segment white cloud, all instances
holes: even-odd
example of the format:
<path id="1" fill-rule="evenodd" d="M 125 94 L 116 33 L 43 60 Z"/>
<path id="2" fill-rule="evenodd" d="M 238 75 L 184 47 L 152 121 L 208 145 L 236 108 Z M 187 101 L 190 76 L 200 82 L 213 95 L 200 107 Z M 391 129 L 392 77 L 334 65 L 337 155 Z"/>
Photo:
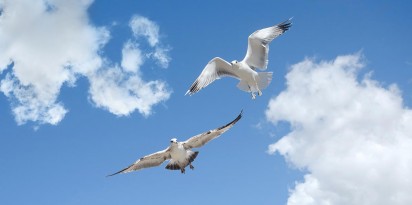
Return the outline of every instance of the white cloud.
<path id="1" fill-rule="evenodd" d="M 340 56 L 334 60 L 317 62 L 310 59 L 305 60 L 292 66 L 290 71 L 287 75 L 287 89 L 270 100 L 266 114 L 267 119 L 275 124 L 279 121 L 288 121 L 291 125 L 291 132 L 269 147 L 269 153 L 277 152 L 284 156 L 290 164 L 308 171 L 302 182 L 297 183 L 294 189 L 290 191 L 288 205 L 324 204 L 345 205 L 349 204 L 360 205 L 412 204 L 412 126 L 412 110 L 404 106 L 399 89 L 394 85 L 385 88 L 367 74 L 363 79 L 358 80 L 358 70 L 364 66 L 360 54 Z"/>
<path id="2" fill-rule="evenodd" d="M 93 0 L 76 0 L 72 1 L 56 0 L 18 0 L 8 1 L 0 0 L 0 8 L 2 12 L 0 18 L 0 73 L 6 72 L 4 79 L 0 79 L 0 89 L 9 99 L 18 125 L 31 121 L 41 124 L 47 123 L 56 124 L 60 122 L 68 111 L 58 99 L 62 85 L 74 86 L 78 76 L 84 76 L 92 82 L 90 93 L 94 103 L 100 107 L 104 107 L 115 114 L 125 115 L 137 110 L 144 115 L 150 115 L 152 106 L 159 102 L 167 100 L 170 93 L 165 82 L 157 81 L 144 82 L 141 78 L 140 68 L 145 61 L 145 56 L 150 55 L 160 49 L 159 28 L 155 23 L 144 17 L 144 26 L 140 26 L 138 30 L 143 36 L 126 42 L 122 51 L 123 58 L 121 64 L 122 68 L 119 75 L 123 79 L 119 80 L 102 74 L 107 72 L 111 69 L 119 73 L 118 66 L 111 66 L 110 60 L 100 54 L 104 46 L 111 36 L 107 28 L 93 26 L 89 21 L 87 10 Z M 112 83 L 120 93 L 130 93 L 123 98 L 118 98 L 112 102 L 108 99 L 104 99 L 105 103 L 100 103 L 101 99 L 94 96 L 95 92 L 113 91 L 101 85 L 97 86 L 92 84 L 99 81 L 99 76 Z M 141 37 L 149 41 L 154 47 L 146 51 L 138 48 L 137 40 Z M 169 61 L 165 63 L 162 59 L 152 58 L 156 63 L 167 66 L 170 59 L 167 52 L 163 53 Z M 143 96 L 136 90 L 144 90 L 150 88 L 148 94 L 153 94 L 159 98 L 151 96 Z M 131 103 L 134 106 L 122 108 L 120 113 L 117 103 L 126 106 Z M 139 82 L 132 85 L 127 84 L 132 78 Z M 130 96 L 140 96 L 134 99 L 137 102 L 130 103 Z M 133 36 L 139 35 L 133 29 Z M 122 104 L 123 99 L 128 102 Z M 95 90 L 99 87 L 103 90 Z M 158 92 L 162 92 L 161 96 Z"/>
<path id="3" fill-rule="evenodd" d="M 168 48 L 166 48 L 156 47 L 155 51 L 152 54 L 153 57 L 161 67 L 166 68 L 167 68 L 171 59 L 168 54 L 168 53 L 170 49 Z"/>
<path id="4" fill-rule="evenodd" d="M 45 1 L 16 0 L 2 2 L 3 12 L 0 21 L 0 52 L 3 56 L 0 60 L 0 69 L 4 70 L 10 65 L 11 69 L 8 73 L 7 78 L 2 80 L 0 84 L 8 84 L 7 95 L 13 100 L 12 109 L 18 123 L 22 124 L 28 121 L 35 121 L 41 123 L 57 124 L 63 118 L 67 111 L 57 99 L 61 87 L 65 82 L 73 84 L 75 72 L 90 72 L 97 69 L 100 64 L 100 58 L 96 53 L 106 41 L 107 33 L 104 29 L 99 29 L 88 25 L 86 13 L 89 2 L 83 1 L 48 1 L 47 5 Z M 50 10 L 50 3 L 60 9 Z M 86 62 L 95 62 L 93 65 Z M 89 64 L 93 66 L 82 66 Z"/>
<path id="5" fill-rule="evenodd" d="M 140 70 L 138 70 L 143 63 L 144 59 L 140 50 L 136 46 L 136 44 L 135 44 L 130 41 L 128 41 L 124 46 L 122 50 L 122 58 L 121 65 L 125 71 L 136 73 L 139 71 Z"/>
<path id="6" fill-rule="evenodd" d="M 33 90 L 35 88 L 31 86 L 25 87 L 20 85 L 16 80 L 16 78 L 12 78 L 8 73 L 3 81 L 2 81 L 0 89 L 7 97 L 13 97 L 18 99 L 19 104 L 13 107 L 13 112 L 16 116 L 16 120 L 19 125 L 24 124 L 28 120 L 44 122 L 47 122 L 51 124 L 57 124 L 64 117 L 67 112 L 60 103 L 48 103 L 51 101 L 55 101 L 55 99 L 46 99 L 36 96 L 37 91 Z"/>
<path id="7" fill-rule="evenodd" d="M 171 93 L 164 82 L 160 81 L 155 81 L 145 82 L 137 75 L 133 75 L 129 76 L 123 72 L 117 67 L 103 70 L 90 77 L 91 86 L 90 91 L 91 100 L 99 107 L 104 108 L 117 115 L 128 115 L 136 109 L 145 116 L 152 114 L 152 106 L 169 98 Z"/>
<path id="8" fill-rule="evenodd" d="M 145 17 L 137 15 L 134 15 L 130 21 L 129 25 L 131 28 L 135 37 L 137 38 L 141 37 L 145 37 L 148 41 L 152 47 L 154 47 L 158 44 L 159 40 L 159 28 L 156 24 Z"/>
<path id="9" fill-rule="evenodd" d="M 158 25 L 146 18 L 138 15 L 134 15 L 131 19 L 129 25 L 133 32 L 133 34 L 136 39 L 145 38 L 154 50 L 146 56 L 153 58 L 162 68 L 167 68 L 170 61 L 170 57 L 168 55 L 169 48 L 164 48 L 159 42 L 159 29 Z"/>
<path id="10" fill-rule="evenodd" d="M 128 115 L 136 109 L 145 116 L 149 116 L 152 112 L 152 107 L 159 103 L 168 100 L 172 92 L 167 87 L 166 83 L 158 80 L 146 82 L 142 79 L 141 75 L 140 68 L 147 59 L 154 52 L 156 53 L 159 48 L 159 28 L 155 23 L 144 17 L 135 15 L 132 18 L 129 25 L 133 33 L 134 39 L 129 39 L 124 45 L 122 51 L 122 56 L 121 67 L 115 66 L 108 69 L 103 69 L 88 77 L 91 83 L 90 96 L 92 101 L 99 107 L 104 108 L 117 115 Z M 166 51 L 161 54 L 163 58 L 150 58 L 163 67 L 167 67 L 170 60 Z M 150 42 L 151 48 L 146 53 L 140 49 L 137 41 L 142 37 Z M 167 62 L 163 62 L 165 57 Z"/>

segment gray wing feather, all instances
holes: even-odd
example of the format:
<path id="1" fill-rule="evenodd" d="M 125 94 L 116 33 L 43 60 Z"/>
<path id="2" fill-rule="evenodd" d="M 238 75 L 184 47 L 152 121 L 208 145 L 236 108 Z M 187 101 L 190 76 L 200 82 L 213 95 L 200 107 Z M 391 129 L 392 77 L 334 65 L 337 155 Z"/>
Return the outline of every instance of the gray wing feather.
<path id="1" fill-rule="evenodd" d="M 248 47 L 246 55 L 243 61 L 247 63 L 250 66 L 254 68 L 259 68 L 262 70 L 267 70 L 268 61 L 269 43 L 275 38 L 279 36 L 285 32 L 292 26 L 291 19 L 287 20 L 274 26 L 258 30 L 251 34 L 248 39 Z"/>
<path id="2" fill-rule="evenodd" d="M 190 138 L 184 142 L 183 141 L 183 146 L 187 149 L 195 148 L 200 147 L 204 145 L 210 141 L 218 137 L 225 132 L 231 128 L 236 122 L 240 120 L 242 116 L 243 111 L 243 109 L 239 115 L 238 115 L 236 119 L 235 119 L 229 123 L 216 129 L 212 130 L 202 133 Z"/>
<path id="3" fill-rule="evenodd" d="M 166 160 L 171 158 L 170 153 L 170 148 L 167 148 L 167 149 L 148 155 L 141 158 L 131 165 L 113 174 L 107 176 L 112 176 L 121 173 L 126 173 L 139 170 L 144 168 L 155 167 L 153 166 L 158 166 L 164 162 Z"/>
<path id="4" fill-rule="evenodd" d="M 217 79 L 221 79 L 219 78 L 227 76 L 232 77 L 239 79 L 238 75 L 236 73 L 232 68 L 231 64 L 224 60 L 218 57 L 215 57 L 206 65 L 202 72 L 199 76 L 191 86 L 185 95 L 190 94 L 188 95 L 192 95 L 210 84 Z"/>

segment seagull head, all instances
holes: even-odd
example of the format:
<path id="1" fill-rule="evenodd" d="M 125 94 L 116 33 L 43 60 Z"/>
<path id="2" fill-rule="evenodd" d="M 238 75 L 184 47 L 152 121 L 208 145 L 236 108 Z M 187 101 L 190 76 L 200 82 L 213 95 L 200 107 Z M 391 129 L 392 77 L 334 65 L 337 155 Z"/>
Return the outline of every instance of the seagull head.
<path id="1" fill-rule="evenodd" d="M 175 138 L 173 138 L 169 141 L 172 143 L 177 143 L 177 139 Z"/>
<path id="2" fill-rule="evenodd" d="M 233 66 L 233 65 L 237 65 L 238 63 L 238 61 L 237 60 L 233 60 L 233 62 L 232 60 L 230 64 Z"/>

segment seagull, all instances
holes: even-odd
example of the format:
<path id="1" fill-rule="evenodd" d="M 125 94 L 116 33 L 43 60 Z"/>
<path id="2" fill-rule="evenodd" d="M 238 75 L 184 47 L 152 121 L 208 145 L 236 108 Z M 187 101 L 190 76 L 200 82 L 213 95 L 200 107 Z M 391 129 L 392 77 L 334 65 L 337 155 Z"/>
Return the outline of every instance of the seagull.
<path id="1" fill-rule="evenodd" d="M 185 167 L 190 166 L 190 169 L 194 169 L 192 163 L 198 155 L 199 151 L 193 151 L 190 149 L 200 147 L 204 145 L 210 141 L 218 137 L 225 132 L 231 128 L 235 123 L 241 119 L 243 111 L 231 122 L 227 124 L 216 129 L 210 130 L 192 137 L 187 140 L 179 143 L 175 137 L 170 140 L 170 146 L 163 150 L 143 157 L 139 159 L 131 165 L 115 173 L 107 176 L 111 176 L 122 173 L 126 173 L 142 169 L 161 165 L 165 160 L 170 160 L 165 168 L 171 170 L 180 170 L 184 175 L 185 171 Z"/>
<path id="2" fill-rule="evenodd" d="M 253 100 L 256 96 L 255 93 L 256 91 L 260 97 L 262 93 L 261 89 L 265 89 L 271 83 L 273 72 L 257 72 L 256 69 L 267 70 L 268 60 L 269 44 L 271 41 L 285 32 L 292 26 L 291 18 L 274 26 L 255 31 L 248 38 L 248 48 L 244 59 L 240 61 L 235 60 L 230 63 L 219 57 L 216 57 L 209 61 L 199 76 L 191 86 L 185 95 L 192 95 L 221 77 L 232 77 L 240 80 L 237 86 L 240 90 L 251 93 Z"/>

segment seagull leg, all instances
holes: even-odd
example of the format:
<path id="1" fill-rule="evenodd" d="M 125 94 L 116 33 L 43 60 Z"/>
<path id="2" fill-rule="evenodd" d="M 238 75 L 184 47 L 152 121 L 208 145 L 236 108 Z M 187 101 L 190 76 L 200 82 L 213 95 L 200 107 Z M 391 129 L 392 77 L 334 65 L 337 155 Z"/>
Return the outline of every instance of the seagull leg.
<path id="1" fill-rule="evenodd" d="M 255 83 L 258 93 L 259 96 L 263 95 L 262 94 L 261 90 L 260 90 L 257 82 L 255 78 Z"/>
<path id="2" fill-rule="evenodd" d="M 194 167 L 190 162 L 189 166 L 190 164 L 190 169 L 192 169 L 193 171 Z"/>
<path id="3" fill-rule="evenodd" d="M 185 174 L 185 169 L 183 168 L 181 168 L 181 173 L 184 174 Z"/>
<path id="4" fill-rule="evenodd" d="M 248 85 L 252 98 L 253 99 L 257 98 L 256 97 L 250 86 Z"/>

